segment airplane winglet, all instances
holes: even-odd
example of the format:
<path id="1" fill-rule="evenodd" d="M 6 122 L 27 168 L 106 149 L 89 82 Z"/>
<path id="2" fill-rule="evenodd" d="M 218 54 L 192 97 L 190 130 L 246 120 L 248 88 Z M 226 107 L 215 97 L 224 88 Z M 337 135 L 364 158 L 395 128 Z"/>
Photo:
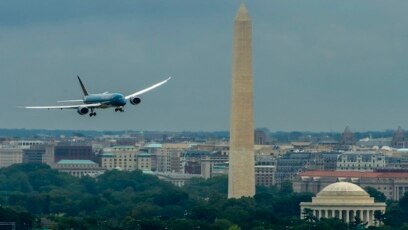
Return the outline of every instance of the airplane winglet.
<path id="1" fill-rule="evenodd" d="M 168 78 L 149 87 L 134 93 L 129 95 L 125 96 L 125 99 L 128 99 L 132 97 L 135 97 L 151 90 L 160 86 L 161 85 L 165 83 L 171 79 L 171 77 L 168 77 Z"/>

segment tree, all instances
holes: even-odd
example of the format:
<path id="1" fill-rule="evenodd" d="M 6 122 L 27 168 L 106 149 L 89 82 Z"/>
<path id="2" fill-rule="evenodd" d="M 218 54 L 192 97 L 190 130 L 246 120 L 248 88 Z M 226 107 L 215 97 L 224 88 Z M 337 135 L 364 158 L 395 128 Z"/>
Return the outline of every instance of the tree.
<path id="1" fill-rule="evenodd" d="M 349 228 L 354 230 L 355 228 L 355 230 L 364 229 L 365 227 L 368 223 L 369 222 L 363 222 L 359 216 L 355 216 L 354 221 L 350 223 L 349 224 Z"/>
<path id="2" fill-rule="evenodd" d="M 317 224 L 317 225 L 316 229 L 323 230 L 347 230 L 349 229 L 346 223 L 336 218 L 327 218 L 329 219 L 322 218 Z"/>
<path id="3" fill-rule="evenodd" d="M 406 218 L 400 207 L 397 203 L 392 203 L 388 206 L 383 219 L 383 223 L 390 226 L 395 227 L 401 226 L 406 220 Z"/>
<path id="4" fill-rule="evenodd" d="M 316 222 L 318 221 L 318 218 L 314 216 L 313 211 L 312 209 L 306 208 L 303 211 L 302 216 L 303 214 L 304 221 L 309 222 L 307 223 Z"/>
<path id="5" fill-rule="evenodd" d="M 406 212 L 408 212 L 408 192 L 405 192 L 404 196 L 399 200 L 399 205 L 402 210 Z"/>
<path id="6" fill-rule="evenodd" d="M 383 211 L 377 210 L 375 211 L 374 212 L 374 217 L 375 221 L 379 223 L 383 223 L 384 221 L 385 215 L 381 212 Z"/>
<path id="7" fill-rule="evenodd" d="M 364 188 L 366 192 L 371 196 L 369 197 L 373 197 L 376 203 L 377 202 L 385 202 L 386 200 L 386 196 L 381 192 L 372 187 L 368 186 Z"/>
<path id="8" fill-rule="evenodd" d="M 241 228 L 237 225 L 233 225 L 229 227 L 228 230 L 241 230 Z"/>
<path id="9" fill-rule="evenodd" d="M 216 219 L 214 225 L 214 229 L 221 230 L 228 229 L 234 224 L 230 221 L 225 219 Z"/>
<path id="10" fill-rule="evenodd" d="M 282 182 L 281 185 L 279 192 L 282 195 L 289 195 L 293 193 L 293 186 L 291 181 L 287 180 L 286 180 Z"/>

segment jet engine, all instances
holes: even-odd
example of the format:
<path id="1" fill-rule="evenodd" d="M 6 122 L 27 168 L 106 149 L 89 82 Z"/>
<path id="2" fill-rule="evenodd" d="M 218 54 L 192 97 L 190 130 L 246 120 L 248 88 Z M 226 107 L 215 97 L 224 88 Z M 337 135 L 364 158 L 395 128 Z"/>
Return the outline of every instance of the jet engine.
<path id="1" fill-rule="evenodd" d="M 89 112 L 89 108 L 85 107 L 79 107 L 77 110 L 78 114 L 83 115 L 85 115 Z"/>
<path id="2" fill-rule="evenodd" d="M 131 104 L 134 105 L 136 105 L 140 103 L 141 101 L 141 99 L 137 97 L 133 97 L 129 99 Z"/>

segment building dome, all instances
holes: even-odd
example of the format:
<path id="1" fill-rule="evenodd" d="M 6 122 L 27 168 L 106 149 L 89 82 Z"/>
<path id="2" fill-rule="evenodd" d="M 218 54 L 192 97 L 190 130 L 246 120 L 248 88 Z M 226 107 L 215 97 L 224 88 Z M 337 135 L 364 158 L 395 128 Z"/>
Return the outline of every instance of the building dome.
<path id="1" fill-rule="evenodd" d="M 318 196 L 336 196 L 340 195 L 345 196 L 364 196 L 366 197 L 370 195 L 360 187 L 357 185 L 352 183 L 346 182 L 338 182 L 329 185 L 323 189 L 319 194 L 318 192 Z"/>
<path id="2" fill-rule="evenodd" d="M 328 203 L 326 202 L 335 203 L 374 203 L 374 199 L 370 197 L 368 193 L 362 189 L 362 188 L 355 184 L 347 182 L 338 182 L 329 185 L 326 187 L 313 198 L 313 202 L 318 203 Z"/>

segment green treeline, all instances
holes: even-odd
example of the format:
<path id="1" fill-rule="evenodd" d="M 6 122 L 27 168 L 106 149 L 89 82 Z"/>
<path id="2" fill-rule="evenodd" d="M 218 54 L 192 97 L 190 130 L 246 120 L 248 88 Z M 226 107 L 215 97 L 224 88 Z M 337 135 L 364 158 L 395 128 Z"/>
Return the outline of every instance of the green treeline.
<path id="1" fill-rule="evenodd" d="M 300 212 L 299 203 L 303 201 L 311 201 L 312 193 L 293 193 L 290 183 L 284 184 L 281 189 L 259 187 L 254 198 L 227 199 L 227 177 L 218 177 L 208 180 L 196 179 L 181 189 L 150 175 L 146 175 L 139 171 L 125 172 L 115 170 L 109 171 L 95 179 L 87 177 L 79 179 L 63 173 L 59 173 L 46 165 L 36 164 L 22 164 L 0 169 L 0 222 L 17 222 L 17 229 L 40 229 L 45 222 L 57 229 L 187 229 L 274 229 L 278 230 L 283 229 L 360 229 L 365 224 L 358 222 L 347 225 L 336 219 L 317 220 L 310 215 L 304 220 L 299 220 Z M 408 195 L 399 202 L 388 202 L 388 209 L 386 215 L 377 215 L 376 218 L 386 224 L 384 227 L 370 229 L 408 229 Z M 369 187 L 368 192 L 378 199 L 384 199 L 384 195 Z"/>

